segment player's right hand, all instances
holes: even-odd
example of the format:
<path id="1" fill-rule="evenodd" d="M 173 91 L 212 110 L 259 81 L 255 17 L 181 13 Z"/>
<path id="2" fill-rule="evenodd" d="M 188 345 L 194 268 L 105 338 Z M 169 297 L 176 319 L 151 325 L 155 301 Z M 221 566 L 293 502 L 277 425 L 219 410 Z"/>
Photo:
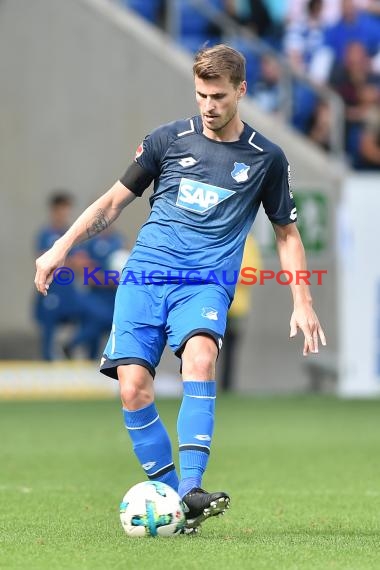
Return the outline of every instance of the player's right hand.
<path id="1" fill-rule="evenodd" d="M 53 247 L 40 256 L 36 261 L 36 273 L 34 281 L 36 287 L 39 292 L 45 296 L 46 296 L 50 285 L 52 283 L 54 276 L 54 272 L 60 267 L 64 266 L 66 257 L 66 254 L 60 253 L 53 245 Z"/>

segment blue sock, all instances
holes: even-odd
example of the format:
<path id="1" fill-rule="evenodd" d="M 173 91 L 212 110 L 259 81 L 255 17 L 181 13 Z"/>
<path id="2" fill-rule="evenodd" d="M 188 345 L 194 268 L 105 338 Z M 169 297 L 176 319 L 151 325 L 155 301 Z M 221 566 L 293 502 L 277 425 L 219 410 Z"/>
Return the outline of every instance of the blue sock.
<path id="1" fill-rule="evenodd" d="M 182 499 L 192 488 L 201 487 L 202 477 L 207 465 L 213 431 L 216 393 L 216 381 L 183 381 L 183 398 L 178 417 L 177 425 L 179 444 L 179 454 L 181 477 L 178 492 Z"/>
<path id="2" fill-rule="evenodd" d="M 176 491 L 178 490 L 178 479 L 172 457 L 171 443 L 166 430 L 160 418 L 154 403 L 135 411 L 123 410 L 124 422 L 132 441 L 134 451 L 141 465 L 149 479 L 166 483 Z"/>

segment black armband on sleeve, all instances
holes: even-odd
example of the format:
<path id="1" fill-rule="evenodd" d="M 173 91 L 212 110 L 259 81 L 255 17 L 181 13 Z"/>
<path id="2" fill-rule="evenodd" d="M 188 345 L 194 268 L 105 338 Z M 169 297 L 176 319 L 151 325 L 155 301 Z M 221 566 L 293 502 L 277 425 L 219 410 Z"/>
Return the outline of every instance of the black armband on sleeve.
<path id="1" fill-rule="evenodd" d="M 137 162 L 133 162 L 128 168 L 122 178 L 120 178 L 120 182 L 137 196 L 141 197 L 144 191 L 151 183 L 154 177 L 140 166 Z"/>

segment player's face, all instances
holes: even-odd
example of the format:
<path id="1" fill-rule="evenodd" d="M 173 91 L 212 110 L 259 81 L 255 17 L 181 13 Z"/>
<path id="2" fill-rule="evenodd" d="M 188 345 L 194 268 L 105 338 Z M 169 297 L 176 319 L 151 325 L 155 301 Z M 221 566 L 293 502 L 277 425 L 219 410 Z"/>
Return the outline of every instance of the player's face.
<path id="1" fill-rule="evenodd" d="M 240 120 L 238 113 L 238 101 L 246 92 L 246 82 L 244 81 L 236 87 L 231 82 L 228 77 L 224 76 L 216 79 L 205 80 L 195 76 L 196 99 L 201 113 L 204 129 L 204 134 L 212 138 L 218 137 L 229 132 L 233 132 Z"/>
<path id="2" fill-rule="evenodd" d="M 51 208 L 51 222 L 53 227 L 66 229 L 70 224 L 71 222 L 72 208 L 71 204 L 67 203 L 68 204 L 60 204 L 55 206 Z"/>

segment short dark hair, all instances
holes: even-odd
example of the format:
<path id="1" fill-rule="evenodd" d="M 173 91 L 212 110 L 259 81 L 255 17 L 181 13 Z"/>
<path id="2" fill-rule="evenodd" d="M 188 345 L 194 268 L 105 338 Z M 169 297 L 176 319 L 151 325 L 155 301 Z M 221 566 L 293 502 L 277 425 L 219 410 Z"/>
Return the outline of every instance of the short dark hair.
<path id="1" fill-rule="evenodd" d="M 195 55 L 193 69 L 193 75 L 205 80 L 212 79 L 217 79 L 223 76 L 228 76 L 232 84 L 236 87 L 246 78 L 246 61 L 244 56 L 238 51 L 224 44 L 219 44 L 212 47 L 205 47 L 199 50 Z"/>
<path id="2" fill-rule="evenodd" d="M 321 9 L 323 4 L 323 0 L 309 0 L 307 4 L 307 10 L 308 14 L 312 14 L 315 10 L 319 10 Z"/>
<path id="3" fill-rule="evenodd" d="M 59 206 L 69 206 L 73 205 L 74 199 L 72 195 L 68 192 L 64 190 L 59 190 L 57 191 L 56 191 L 50 195 L 48 203 L 50 208 L 53 208 Z"/>

